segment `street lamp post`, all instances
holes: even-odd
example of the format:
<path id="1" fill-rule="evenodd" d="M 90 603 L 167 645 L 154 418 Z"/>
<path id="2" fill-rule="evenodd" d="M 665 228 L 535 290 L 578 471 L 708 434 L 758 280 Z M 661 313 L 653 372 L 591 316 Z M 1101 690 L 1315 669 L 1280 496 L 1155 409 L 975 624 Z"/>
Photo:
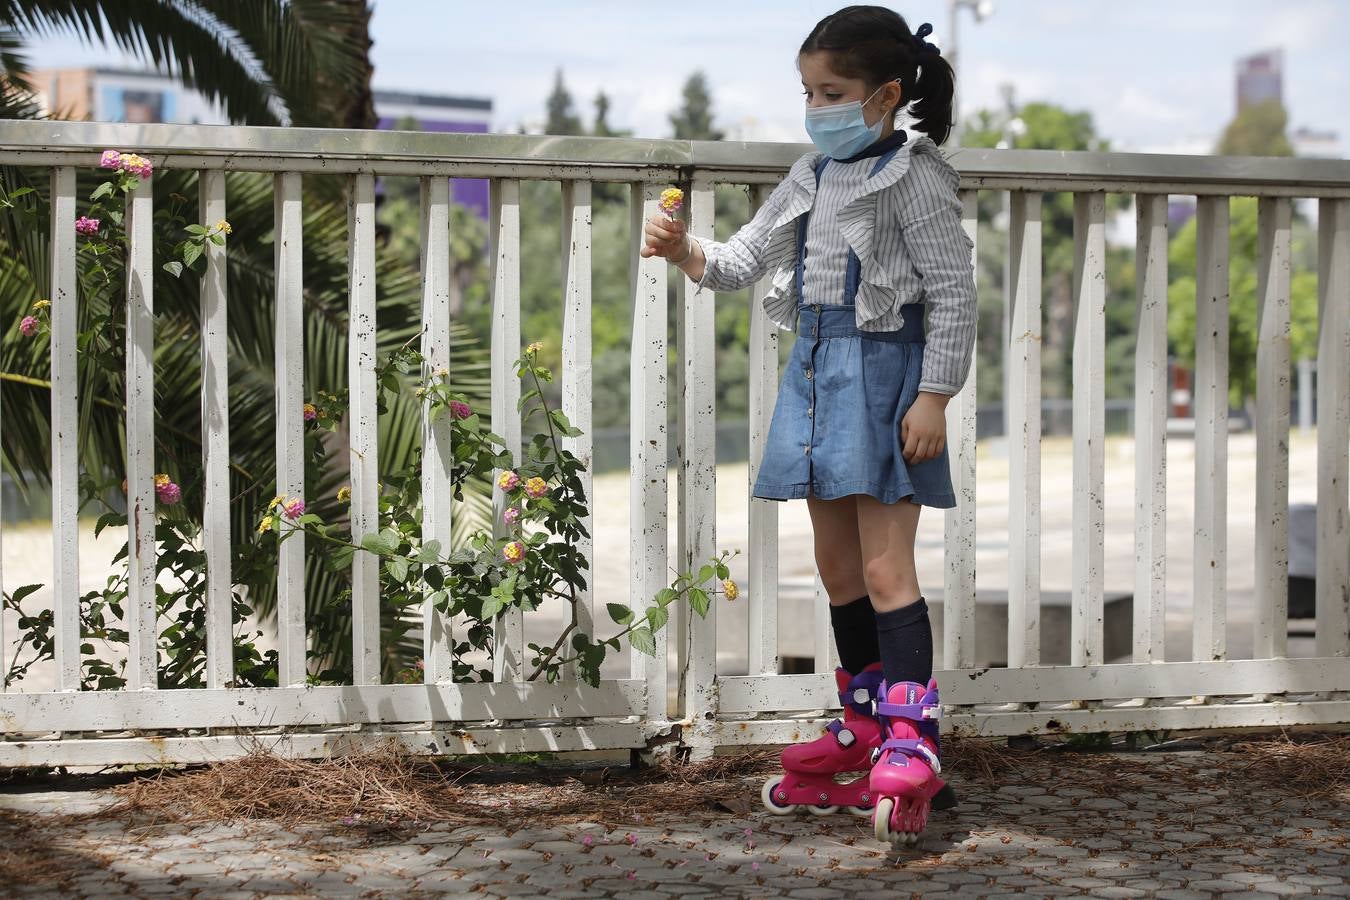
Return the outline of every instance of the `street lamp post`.
<path id="1" fill-rule="evenodd" d="M 994 6 L 993 0 L 948 0 L 948 37 L 944 50 L 944 54 L 953 71 L 954 90 L 953 101 L 953 121 L 949 141 L 952 146 L 960 146 L 960 117 L 958 100 L 961 88 L 961 81 L 959 76 L 958 27 L 958 11 L 962 8 L 969 8 L 978 23 L 992 14 Z"/>

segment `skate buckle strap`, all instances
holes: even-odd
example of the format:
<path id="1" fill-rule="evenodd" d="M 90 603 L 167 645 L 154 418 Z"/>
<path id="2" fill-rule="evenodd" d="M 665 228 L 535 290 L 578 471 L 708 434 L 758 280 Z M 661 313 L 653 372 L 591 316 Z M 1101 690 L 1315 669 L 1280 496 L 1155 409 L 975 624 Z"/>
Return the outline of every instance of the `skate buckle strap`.
<path id="1" fill-rule="evenodd" d="M 852 731 L 843 725 L 840 720 L 836 719 L 827 725 L 827 730 L 834 735 L 841 747 L 847 748 L 856 743 L 856 737 Z"/>
<path id="2" fill-rule="evenodd" d="M 880 685 L 884 677 L 882 672 L 875 670 L 867 670 L 853 677 L 849 683 L 847 690 L 838 693 L 841 705 L 852 705 L 856 708 L 861 707 L 867 707 L 870 713 L 870 705 L 877 696 Z"/>
<path id="3" fill-rule="evenodd" d="M 877 714 L 883 716 L 903 718 L 916 721 L 941 719 L 941 706 L 936 703 L 924 703 L 896 704 L 880 701 L 877 705 Z"/>
<path id="4" fill-rule="evenodd" d="M 883 751 L 889 750 L 901 753 L 907 756 L 920 758 L 927 762 L 935 775 L 940 774 L 941 766 L 937 755 L 924 741 L 912 739 L 886 739 L 874 753 L 877 759 Z"/>

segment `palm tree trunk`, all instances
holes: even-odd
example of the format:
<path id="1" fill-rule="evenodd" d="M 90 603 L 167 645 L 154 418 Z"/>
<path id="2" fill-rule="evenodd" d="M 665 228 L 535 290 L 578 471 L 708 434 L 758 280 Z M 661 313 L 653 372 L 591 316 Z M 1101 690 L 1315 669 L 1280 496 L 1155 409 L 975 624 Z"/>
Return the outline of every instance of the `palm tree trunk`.
<path id="1" fill-rule="evenodd" d="M 374 68 L 370 61 L 369 49 L 373 44 L 370 34 L 370 24 L 373 8 L 367 0 L 332 0 L 337 5 L 349 9 L 348 24 L 341 27 L 345 37 L 355 45 L 367 48 L 360 74 L 354 79 L 336 83 L 325 73 L 320 74 L 321 95 L 335 99 L 331 127 L 349 129 L 375 129 L 378 123 L 374 106 L 372 84 Z"/>

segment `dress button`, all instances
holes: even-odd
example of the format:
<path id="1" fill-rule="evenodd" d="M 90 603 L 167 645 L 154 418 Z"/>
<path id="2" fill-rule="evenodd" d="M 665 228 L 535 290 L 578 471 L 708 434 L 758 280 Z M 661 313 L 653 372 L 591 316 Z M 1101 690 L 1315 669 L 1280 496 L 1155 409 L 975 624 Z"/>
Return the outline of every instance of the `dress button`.
<path id="1" fill-rule="evenodd" d="M 804 449 L 804 455 L 810 455 L 811 449 L 810 445 L 806 445 Z"/>
<path id="2" fill-rule="evenodd" d="M 807 413 L 809 417 L 813 417 L 813 407 L 808 407 Z"/>
<path id="3" fill-rule="evenodd" d="M 810 368 L 805 371 L 805 377 L 807 380 L 811 380 L 813 376 L 813 372 Z"/>

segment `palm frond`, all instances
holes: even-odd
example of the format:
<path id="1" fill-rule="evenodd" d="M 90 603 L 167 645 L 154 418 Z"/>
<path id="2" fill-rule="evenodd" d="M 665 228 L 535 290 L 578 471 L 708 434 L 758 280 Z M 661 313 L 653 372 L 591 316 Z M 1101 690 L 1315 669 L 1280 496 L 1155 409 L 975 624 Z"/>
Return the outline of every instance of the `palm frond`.
<path id="1" fill-rule="evenodd" d="M 19 31 L 42 35 L 72 33 L 91 44 L 112 45 L 153 65 L 160 72 L 174 76 L 221 105 L 231 122 L 264 125 L 282 124 L 285 109 L 256 54 L 240 41 L 232 39 L 231 31 L 195 3 L 158 0 L 0 0 L 0 21 Z"/>

